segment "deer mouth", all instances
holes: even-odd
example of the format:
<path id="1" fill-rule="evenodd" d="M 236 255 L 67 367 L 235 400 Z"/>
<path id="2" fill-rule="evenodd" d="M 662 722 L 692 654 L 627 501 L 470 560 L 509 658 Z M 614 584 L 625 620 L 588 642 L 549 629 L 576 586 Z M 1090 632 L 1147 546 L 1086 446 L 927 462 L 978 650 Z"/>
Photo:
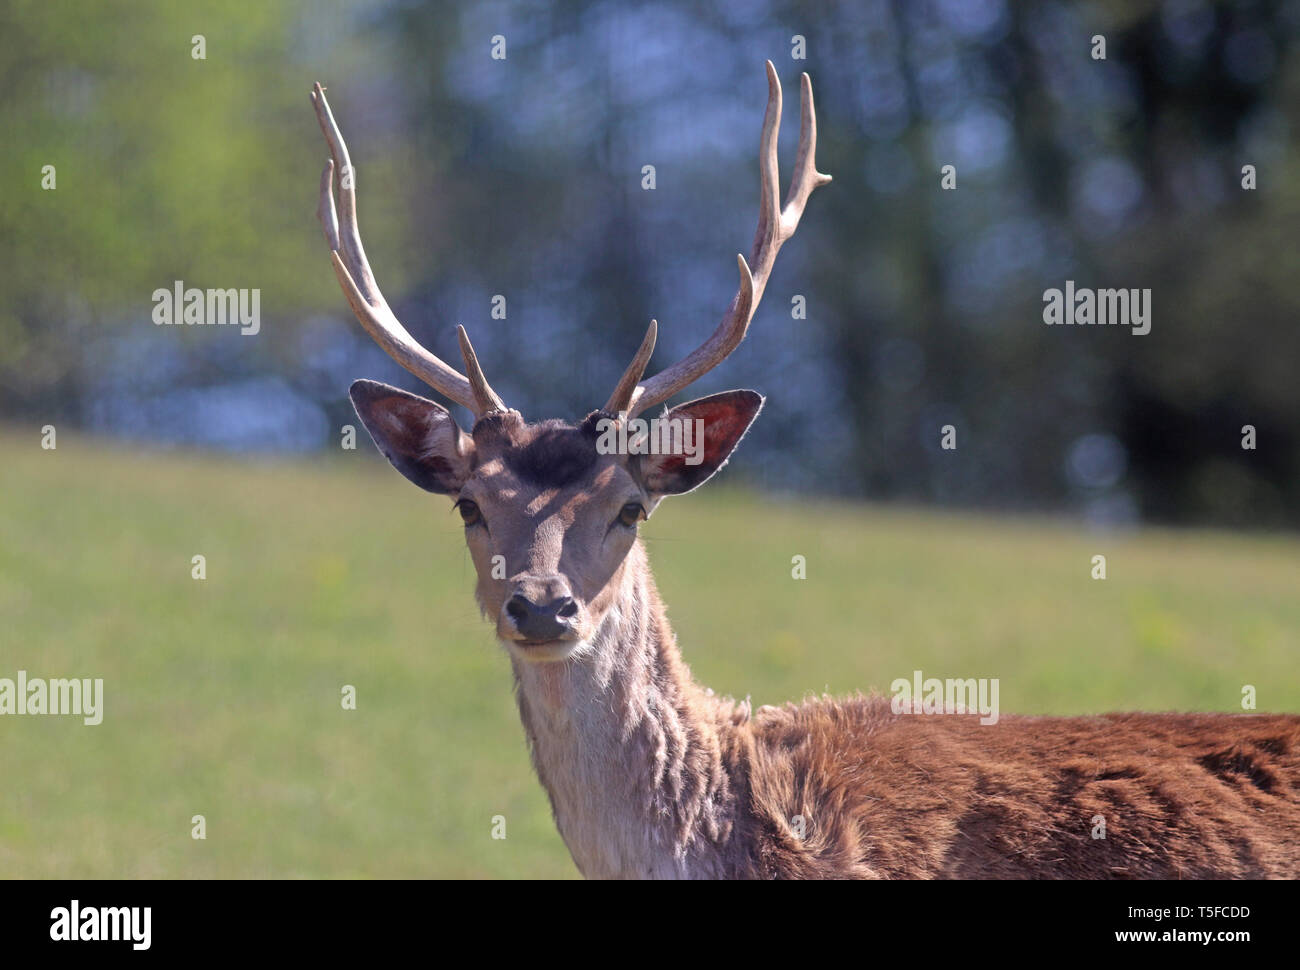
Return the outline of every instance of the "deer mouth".
<path id="1" fill-rule="evenodd" d="M 566 660 L 584 643 L 580 639 L 569 637 L 562 637 L 546 640 L 506 639 L 502 641 L 509 650 L 521 658 L 533 662 L 545 662 Z"/>

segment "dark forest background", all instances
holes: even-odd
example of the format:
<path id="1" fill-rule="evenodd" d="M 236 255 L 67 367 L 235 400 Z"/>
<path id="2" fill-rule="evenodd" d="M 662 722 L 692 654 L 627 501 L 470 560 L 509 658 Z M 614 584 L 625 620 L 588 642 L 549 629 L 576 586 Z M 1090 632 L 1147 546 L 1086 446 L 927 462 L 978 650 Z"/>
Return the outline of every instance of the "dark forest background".
<path id="1" fill-rule="evenodd" d="M 766 94 L 763 60 L 773 59 L 784 86 L 783 187 L 793 163 L 799 72 L 811 74 L 820 117 L 819 167 L 836 180 L 813 196 L 797 236 L 784 248 L 745 345 L 688 395 L 752 386 L 770 397 L 737 471 L 762 488 L 974 507 L 1066 511 L 1111 524 L 1151 521 L 1272 528 L 1300 526 L 1300 247 L 1300 70 L 1297 2 L 890 0 L 842 2 L 308 3 L 226 4 L 9 2 L 0 7 L 0 422 L 68 426 L 135 442 L 272 453 L 337 449 L 351 379 L 362 376 L 418 388 L 360 332 L 338 293 L 314 213 L 324 147 L 307 96 L 312 81 L 324 82 L 358 168 L 362 234 L 383 289 L 408 328 L 444 359 L 457 361 L 454 325 L 466 325 L 495 387 L 527 416 L 578 418 L 604 400 L 653 316 L 661 322 L 654 370 L 687 353 L 713 328 L 735 289 L 734 253 L 748 250 L 757 210 L 757 141 Z M 1044 326 L 1043 293 L 1070 278 L 1080 286 L 1151 288 L 1152 332 Z M 155 327 L 150 294 L 177 279 L 189 286 L 260 288 L 262 329 Z M 940 449 L 940 427 L 957 428 L 957 450 Z M 1257 449 L 1241 448 L 1243 424 L 1256 427 Z M 941 189 L 942 166 L 955 166 L 956 190 Z M 642 189 L 642 166 L 655 165 L 657 188 Z M 491 316 L 495 294 L 506 297 L 506 319 Z M 806 319 L 791 317 L 794 297 L 806 298 Z M 1243 166 L 1254 166 L 1256 189 L 1243 188 Z M 58 187 L 41 187 L 50 164 Z"/>

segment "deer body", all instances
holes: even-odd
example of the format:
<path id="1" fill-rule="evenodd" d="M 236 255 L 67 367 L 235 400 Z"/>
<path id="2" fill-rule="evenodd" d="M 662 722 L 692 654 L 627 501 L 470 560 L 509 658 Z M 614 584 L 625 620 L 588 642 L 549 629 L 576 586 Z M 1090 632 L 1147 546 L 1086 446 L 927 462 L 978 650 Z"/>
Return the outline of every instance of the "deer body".
<path id="1" fill-rule="evenodd" d="M 639 544 L 614 608 L 588 662 L 542 665 L 514 662 L 519 707 L 537 772 L 550 797 L 559 830 L 582 874 L 602 878 L 1300 878 L 1300 718 L 1292 716 L 1129 714 L 1074 718 L 1003 716 L 996 726 L 981 726 L 977 715 L 895 715 L 886 697 L 815 701 L 750 712 L 748 705 L 717 697 L 694 682 L 679 654 Z M 1098 816 L 1106 820 L 1105 838 L 1095 838 Z"/>
<path id="2" fill-rule="evenodd" d="M 355 172 L 319 84 L 311 95 L 332 155 L 322 175 L 319 212 L 340 286 L 361 324 L 396 361 L 476 417 L 467 434 L 440 404 L 376 382 L 356 381 L 349 394 L 377 446 L 404 476 L 427 491 L 455 498 L 477 574 L 476 597 L 512 663 L 520 712 L 536 771 L 550 798 L 558 828 L 581 872 L 590 877 L 719 878 L 826 877 L 1300 877 L 1300 716 L 1133 715 L 1086 718 L 1003 718 L 984 727 L 977 716 L 895 715 L 879 696 L 752 710 L 696 685 L 680 656 L 636 530 L 665 497 L 693 491 L 722 467 L 763 406 L 755 391 L 728 391 L 676 406 L 665 415 L 671 425 L 702 429 L 697 453 L 609 453 L 602 440 L 625 440 L 635 416 L 667 400 L 725 359 L 743 339 L 780 247 L 793 235 L 811 192 L 831 180 L 815 168 L 816 128 L 810 81 L 801 80 L 801 130 L 792 184 L 783 206 L 778 202 L 777 139 L 781 110 L 781 88 L 768 62 L 769 99 L 761 137 L 759 221 L 749 262 L 738 256 L 739 290 L 713 334 L 686 358 L 643 380 L 658 335 L 655 321 L 606 404 L 579 424 L 525 422 L 490 387 L 463 327 L 459 329 L 464 375 L 422 348 L 396 319 L 375 282 L 356 227 Z"/>

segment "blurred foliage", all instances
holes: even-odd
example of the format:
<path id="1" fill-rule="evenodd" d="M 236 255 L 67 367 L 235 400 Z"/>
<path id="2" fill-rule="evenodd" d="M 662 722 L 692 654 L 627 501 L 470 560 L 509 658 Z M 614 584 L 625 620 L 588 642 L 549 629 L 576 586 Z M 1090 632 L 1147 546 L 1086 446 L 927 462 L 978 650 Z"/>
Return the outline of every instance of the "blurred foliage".
<path id="1" fill-rule="evenodd" d="M 1108 524 L 1144 519 L 1263 527 L 1300 524 L 1299 273 L 1300 129 L 1299 7 L 1293 2 L 924 0 L 575 2 L 204 4 L 55 2 L 11 2 L 0 13 L 0 117 L 9 147 L 0 159 L 0 415 L 75 422 L 105 434 L 241 448 L 321 448 L 349 417 L 347 379 L 366 375 L 413 387 L 347 320 L 312 213 L 323 148 L 305 97 L 312 80 L 323 79 L 358 166 L 362 231 L 382 286 L 407 327 L 443 358 L 456 361 L 454 324 L 468 326 L 495 385 L 529 417 L 579 417 L 603 400 L 653 315 L 662 325 L 654 368 L 686 353 L 711 329 L 735 288 L 732 253 L 749 250 L 757 204 L 756 145 L 765 92 L 761 61 L 772 58 L 787 90 L 782 162 L 788 175 L 797 128 L 797 72 L 810 72 L 819 103 L 819 163 L 836 181 L 813 196 L 798 235 L 784 249 L 746 345 L 690 393 L 753 385 L 771 398 L 739 465 L 761 486 L 986 507 L 1069 508 Z M 223 328 L 153 328 L 149 294 L 177 278 L 192 286 L 261 287 L 264 334 L 249 340 Z M 1043 326 L 1042 293 L 1071 279 L 1087 287 L 1150 287 L 1154 306 L 1151 334 Z M 58 165 L 58 190 L 39 190 L 43 164 Z M 957 427 L 958 451 L 939 449 L 941 425 Z M 1242 424 L 1258 428 L 1258 450 L 1240 448 Z M 941 191 L 939 169 L 956 166 L 957 191 Z M 1240 188 L 1244 164 L 1257 166 L 1258 190 Z M 657 166 L 657 190 L 640 189 L 644 164 Z M 790 319 L 794 295 L 807 296 L 808 319 Z M 191 59 L 190 36 L 202 33 L 208 59 Z M 805 36 L 807 60 L 791 60 L 792 35 Z M 507 297 L 507 319 L 490 317 L 492 295 Z M 1090 58 L 1094 33 L 1106 36 L 1106 60 Z M 496 34 L 507 38 L 506 60 L 489 56 Z"/>
<path id="2" fill-rule="evenodd" d="M 313 51 L 335 49 L 337 39 L 321 32 L 309 6 L 210 2 L 197 9 L 165 2 L 78 3 L 17 0 L 0 7 L 0 122 L 6 134 L 6 150 L 0 157 L 0 243 L 6 271 L 0 284 L 0 367 L 3 407 L 24 414 L 83 419 L 91 397 L 120 388 L 102 386 L 105 365 L 117 346 L 136 351 L 123 368 L 134 381 L 146 380 L 155 365 L 131 339 L 142 331 L 151 338 L 151 293 L 182 279 L 188 287 L 261 287 L 263 315 L 291 322 L 306 309 L 337 306 L 336 293 L 322 286 L 321 238 L 311 213 L 323 154 L 304 152 L 311 114 L 307 95 Z M 221 366 L 202 368 L 235 333 L 180 328 L 165 331 L 166 343 L 185 342 L 198 372 L 209 382 L 228 376 Z M 292 368 L 291 326 L 279 325 L 242 350 L 266 368 Z M 401 228 L 398 199 L 369 229 L 380 245 Z M 360 53 L 349 39 L 339 61 L 357 70 Z M 56 189 L 41 189 L 45 165 L 56 167 Z M 206 60 L 191 57 L 194 36 L 204 37 Z M 333 4 L 335 23 L 346 5 Z"/>

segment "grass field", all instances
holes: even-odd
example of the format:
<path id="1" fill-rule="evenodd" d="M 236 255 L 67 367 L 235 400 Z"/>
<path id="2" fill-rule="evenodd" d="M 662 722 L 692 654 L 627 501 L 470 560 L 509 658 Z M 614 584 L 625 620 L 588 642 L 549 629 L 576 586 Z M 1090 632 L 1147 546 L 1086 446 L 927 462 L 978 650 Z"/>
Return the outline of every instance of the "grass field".
<path id="1" fill-rule="evenodd" d="M 576 875 L 532 773 L 512 697 L 508 663 L 472 604 L 472 569 L 451 504 L 404 483 L 371 449 L 315 461 L 261 463 L 203 456 L 137 453 L 60 433 L 57 451 L 42 451 L 35 433 L 0 432 L 0 677 L 103 677 L 106 697 L 103 724 L 90 728 L 74 717 L 0 717 L 0 877 L 563 877 Z M 643 532 L 685 656 L 702 683 L 759 704 L 888 685 L 916 669 L 938 677 L 999 677 L 1002 712 L 1066 714 L 1118 709 L 1239 711 L 1242 685 L 1256 686 L 1260 710 L 1300 710 L 1300 540 L 1152 530 L 1123 537 L 1094 536 L 1055 522 L 966 517 L 799 500 L 776 502 L 729 491 L 722 482 L 662 506 Z M 1089 578 L 1094 554 L 1107 555 L 1108 580 Z M 359 709 L 343 711 L 339 691 L 355 684 Z M 191 839 L 191 816 L 206 816 L 207 840 Z M 807 557 L 807 579 L 790 577 L 794 555 Z M 206 556 L 207 579 L 190 578 L 195 554 Z M 506 817 L 507 839 L 491 838 L 496 815 Z"/>

